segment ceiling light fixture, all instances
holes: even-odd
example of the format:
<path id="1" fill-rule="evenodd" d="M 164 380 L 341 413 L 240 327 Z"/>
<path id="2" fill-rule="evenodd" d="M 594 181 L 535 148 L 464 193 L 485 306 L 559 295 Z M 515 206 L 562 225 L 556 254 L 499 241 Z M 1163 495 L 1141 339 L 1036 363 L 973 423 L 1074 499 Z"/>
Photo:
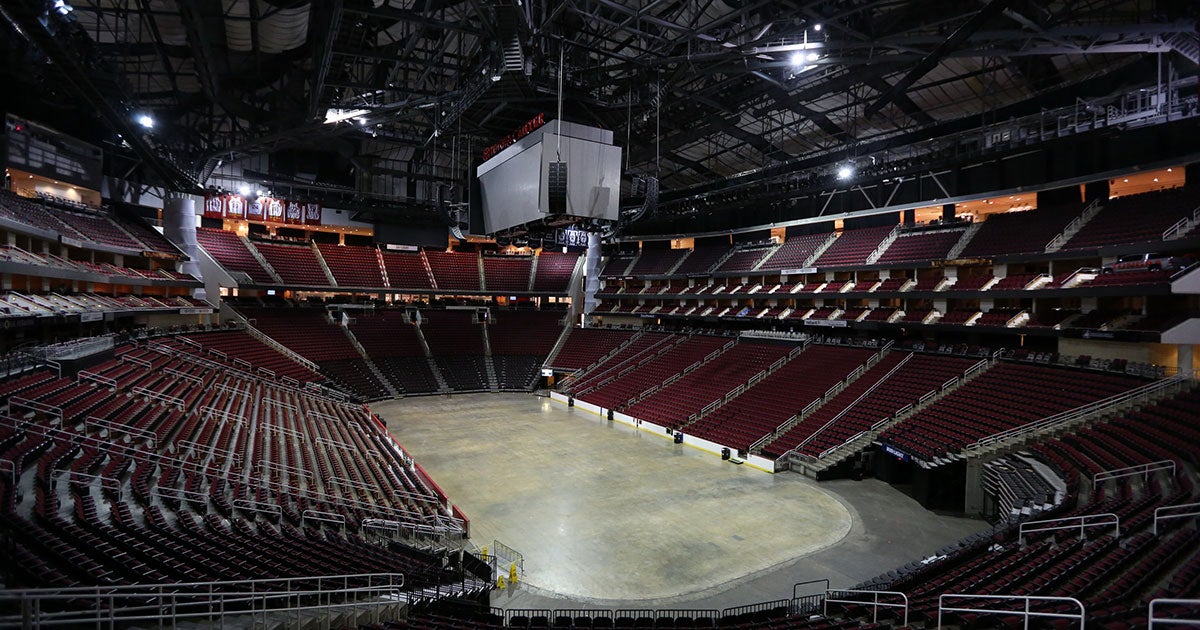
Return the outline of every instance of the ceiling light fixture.
<path id="1" fill-rule="evenodd" d="M 140 114 L 136 120 L 138 124 L 147 129 L 152 129 L 155 125 L 154 118 L 147 114 Z"/>

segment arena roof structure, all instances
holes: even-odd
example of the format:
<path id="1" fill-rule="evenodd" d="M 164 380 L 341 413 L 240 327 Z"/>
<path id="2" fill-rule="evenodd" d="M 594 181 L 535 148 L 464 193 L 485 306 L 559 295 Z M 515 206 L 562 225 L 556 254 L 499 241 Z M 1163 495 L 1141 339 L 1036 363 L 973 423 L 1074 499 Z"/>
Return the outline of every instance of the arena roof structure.
<path id="1" fill-rule="evenodd" d="M 6 80 L 22 87 L 6 97 L 8 109 L 52 116 L 61 127 L 127 158 L 109 161 L 118 173 L 183 191 L 222 186 L 222 171 L 236 162 L 261 182 L 352 203 L 384 217 L 420 218 L 438 212 L 435 200 L 461 198 L 483 148 L 539 113 L 555 112 L 561 83 L 564 119 L 610 130 L 623 148 L 626 176 L 657 176 L 666 201 L 724 189 L 736 176 L 768 172 L 772 178 L 885 157 L 894 149 L 1015 118 L 1173 81 L 1178 86 L 1194 80 L 1200 55 L 1194 2 L 989 0 L 980 2 L 713 0 L 693 2 L 590 0 L 338 0 L 327 2 L 248 0 L 177 2 L 166 0 L 20 0 L 3 8 Z M 140 116 L 152 116 L 154 129 L 138 126 Z"/>

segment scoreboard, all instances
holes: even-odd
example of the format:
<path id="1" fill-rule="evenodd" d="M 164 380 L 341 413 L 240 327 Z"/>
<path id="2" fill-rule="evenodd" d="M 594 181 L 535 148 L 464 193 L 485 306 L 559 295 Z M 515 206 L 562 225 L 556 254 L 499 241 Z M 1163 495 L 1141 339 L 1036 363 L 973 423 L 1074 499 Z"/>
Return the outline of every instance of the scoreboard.
<path id="1" fill-rule="evenodd" d="M 491 233 L 553 217 L 567 217 L 618 220 L 619 209 L 621 148 L 613 145 L 612 131 L 552 120 L 531 129 L 523 129 L 488 150 L 492 156 L 476 168 L 480 186 L 480 199 L 485 231 Z"/>
<path id="2" fill-rule="evenodd" d="M 5 121 L 5 133 L 2 140 L 4 161 L 4 166 L 99 192 L 102 184 L 103 155 L 101 149 L 36 123 L 8 114 Z"/>

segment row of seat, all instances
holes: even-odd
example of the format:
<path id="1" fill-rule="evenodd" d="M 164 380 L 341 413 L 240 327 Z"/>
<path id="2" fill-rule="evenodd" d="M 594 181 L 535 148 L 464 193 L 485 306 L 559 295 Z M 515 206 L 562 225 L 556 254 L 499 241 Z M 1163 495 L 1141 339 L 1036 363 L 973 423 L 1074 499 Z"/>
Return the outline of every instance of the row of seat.
<path id="1" fill-rule="evenodd" d="M 705 274 L 729 272 L 777 271 L 807 267 L 850 267 L 867 265 L 872 254 L 883 247 L 875 264 L 890 264 L 944 259 L 963 238 L 967 238 L 960 258 L 991 258 L 999 256 L 1045 252 L 1051 241 L 1083 213 L 1083 204 L 1063 204 L 1030 211 L 988 214 L 974 234 L 965 235 L 963 229 L 947 223 L 942 229 L 904 230 L 894 225 L 844 230 L 840 232 L 790 237 L 786 242 L 769 248 L 756 244 L 698 247 L 693 250 L 643 249 L 640 254 L 615 256 L 600 274 L 605 277 Z M 1192 219 L 1200 203 L 1200 196 L 1192 189 L 1178 188 L 1106 200 L 1098 213 L 1061 246 L 1063 250 L 1081 250 L 1120 245 L 1162 242 L 1165 231 L 1182 219 Z M 882 246 L 897 231 L 894 241 Z"/>
<path id="2" fill-rule="evenodd" d="M 331 287 L 362 289 L 403 289 L 417 291 L 440 291 L 489 292 L 504 294 L 530 292 L 566 294 L 579 259 L 576 253 L 542 252 L 536 256 L 480 256 L 474 253 L 432 250 L 394 251 L 374 247 L 317 243 L 315 251 L 312 246 L 245 239 L 225 230 L 209 228 L 197 228 L 197 240 L 201 247 L 228 270 L 247 274 L 253 283 L 267 285 L 279 284 L 309 287 Z M 278 281 L 263 264 L 264 260 L 277 275 Z"/>
<path id="3" fill-rule="evenodd" d="M 400 453 L 361 406 L 343 404 L 301 388 L 263 380 L 243 371 L 230 369 L 189 343 L 162 338 L 139 347 L 118 346 L 114 358 L 92 367 L 89 373 L 106 380 L 61 378 L 42 370 L 0 384 L 0 401 L 19 395 L 60 411 L 50 416 L 13 406 L 0 429 L 0 456 L 14 464 L 14 475 L 1 478 L 2 510 L 11 540 L 0 553 L 10 568 L 8 587 L 61 586 L 401 572 L 413 587 L 436 581 L 442 569 L 432 556 L 403 546 L 379 547 L 362 527 L 365 518 L 381 518 L 425 526 L 449 516 L 431 482 Z M 310 519 L 307 509 L 344 519 L 345 529 Z M 244 333 L 213 333 L 244 339 Z"/>
<path id="4" fill-rule="evenodd" d="M 138 253 L 148 251 L 180 258 L 181 251 L 143 223 L 133 219 L 123 219 L 96 208 L 91 208 L 75 202 L 42 194 L 38 199 L 23 197 L 4 189 L 0 194 L 0 218 L 46 232 L 50 232 L 77 241 L 118 248 Z"/>

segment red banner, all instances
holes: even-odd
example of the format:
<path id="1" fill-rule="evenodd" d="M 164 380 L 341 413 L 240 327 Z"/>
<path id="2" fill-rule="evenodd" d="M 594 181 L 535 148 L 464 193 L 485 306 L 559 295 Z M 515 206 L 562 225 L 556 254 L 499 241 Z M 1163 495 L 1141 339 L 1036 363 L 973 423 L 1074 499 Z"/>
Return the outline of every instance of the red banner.
<path id="1" fill-rule="evenodd" d="M 266 220 L 265 209 L 261 199 L 256 198 L 249 201 L 247 205 L 247 212 L 246 216 L 247 220 L 257 222 L 262 222 Z"/>
<path id="2" fill-rule="evenodd" d="M 223 219 L 223 202 L 221 196 L 212 196 L 206 196 L 203 208 L 203 218 Z"/>
<path id="3" fill-rule="evenodd" d="M 264 197 L 247 199 L 239 195 L 227 194 L 225 195 L 207 195 L 204 200 L 203 217 L 213 219 L 248 220 L 254 222 L 272 222 L 296 225 L 322 225 L 322 209 L 319 203 Z"/>
<path id="4" fill-rule="evenodd" d="M 284 201 L 276 198 L 260 198 L 265 209 L 266 221 L 271 222 L 284 223 Z"/>
<path id="5" fill-rule="evenodd" d="M 246 202 L 243 197 L 236 195 L 230 195 L 225 198 L 224 209 L 224 217 L 227 219 L 244 220 L 246 217 Z"/>
<path id="6" fill-rule="evenodd" d="M 303 203 L 303 222 L 307 225 L 320 225 L 322 220 L 322 211 L 319 203 Z"/>
<path id="7" fill-rule="evenodd" d="M 285 222 L 289 224 L 303 224 L 303 214 L 300 202 L 293 200 L 284 201 L 285 207 Z"/>

